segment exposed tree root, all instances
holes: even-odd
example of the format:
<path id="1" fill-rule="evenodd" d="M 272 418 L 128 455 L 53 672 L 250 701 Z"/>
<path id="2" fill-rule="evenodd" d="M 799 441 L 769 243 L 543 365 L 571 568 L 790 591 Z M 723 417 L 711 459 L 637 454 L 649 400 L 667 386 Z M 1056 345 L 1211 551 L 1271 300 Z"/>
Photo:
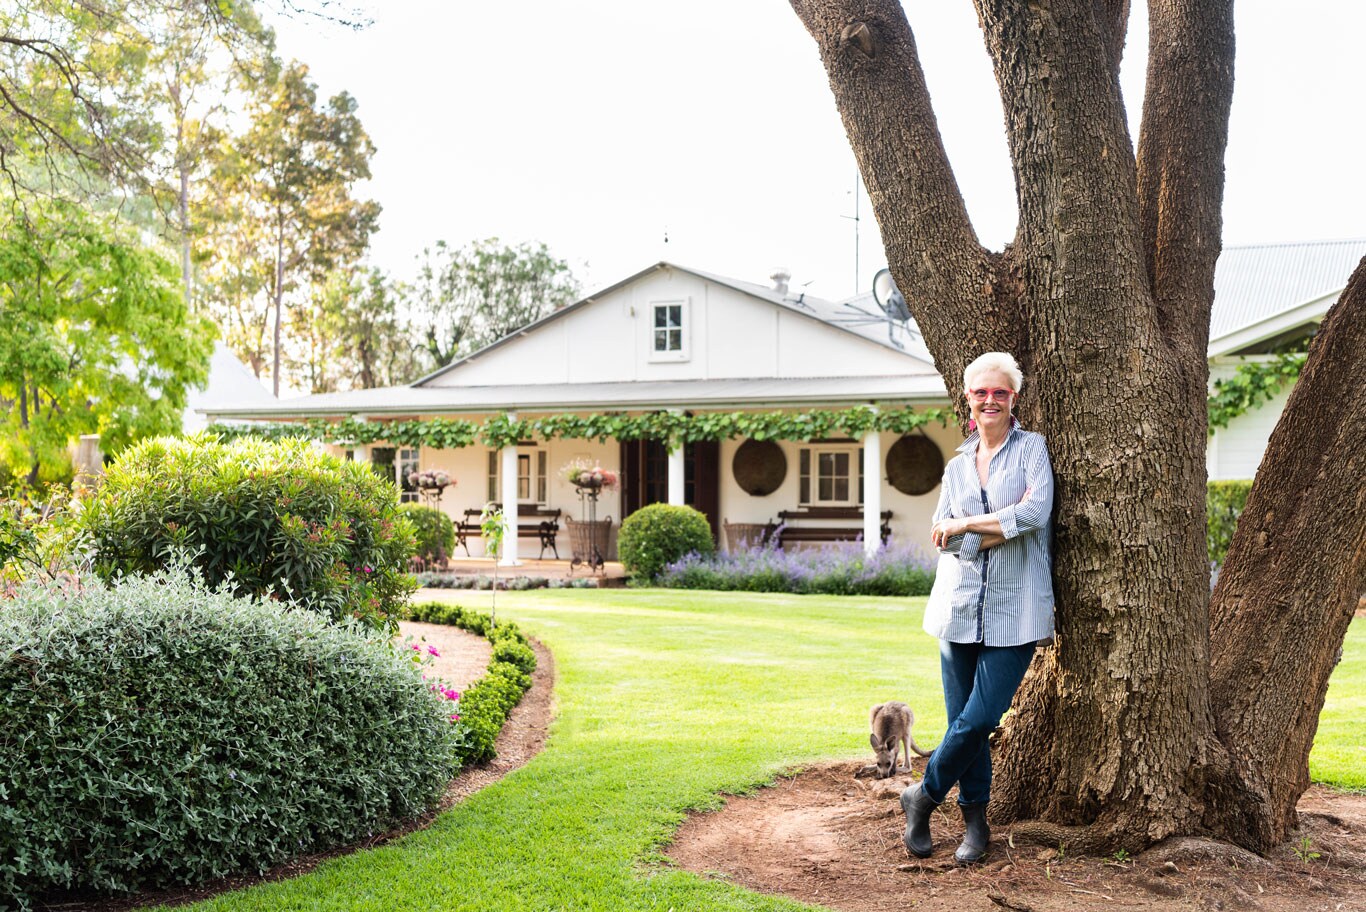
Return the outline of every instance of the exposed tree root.
<path id="1" fill-rule="evenodd" d="M 1140 856 L 1146 861 L 1160 863 L 1167 862 L 1212 860 L 1224 862 L 1232 866 L 1245 868 L 1270 867 L 1270 862 L 1255 853 L 1232 844 L 1202 837 L 1172 837 L 1153 846 Z"/>
<path id="2" fill-rule="evenodd" d="M 1104 853 L 1111 841 L 1107 832 L 1092 826 L 1064 826 L 1040 820 L 1025 820 L 1011 824 L 1010 835 L 1012 839 L 1036 843 L 1055 848 L 1060 847 L 1068 853 L 1093 855 Z"/>

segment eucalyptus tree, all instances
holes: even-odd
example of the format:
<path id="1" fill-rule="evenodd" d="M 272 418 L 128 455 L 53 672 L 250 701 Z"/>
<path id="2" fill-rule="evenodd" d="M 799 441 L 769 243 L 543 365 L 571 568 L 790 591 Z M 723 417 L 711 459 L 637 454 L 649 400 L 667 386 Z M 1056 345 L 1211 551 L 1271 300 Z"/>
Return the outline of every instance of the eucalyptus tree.
<path id="1" fill-rule="evenodd" d="M 433 367 L 439 368 L 459 357 L 505 336 L 574 301 L 581 287 L 567 262 L 555 257 L 544 243 L 507 244 L 490 237 L 455 249 L 440 241 L 419 257 L 419 273 L 413 296 L 414 324 Z"/>
<path id="2" fill-rule="evenodd" d="M 236 266 L 260 274 L 269 266 L 267 293 L 228 303 L 255 311 L 231 316 L 259 327 L 273 321 L 272 378 L 277 396 L 280 386 L 285 300 L 292 296 L 298 304 L 310 282 L 321 282 L 332 269 L 359 261 L 379 220 L 379 203 L 353 197 L 354 184 L 370 177 L 369 161 L 375 150 L 359 119 L 356 100 L 344 91 L 321 104 L 305 65 L 294 61 L 282 68 L 273 82 L 263 87 L 247 107 L 249 127 L 231 141 L 216 173 L 237 221 L 252 225 L 237 232 L 243 249 L 218 251 L 219 256 L 241 257 L 245 265 Z M 264 360 L 263 350 L 247 352 L 259 376 Z"/>
<path id="3" fill-rule="evenodd" d="M 360 389 L 401 385 L 413 381 L 425 371 L 419 349 L 406 319 L 408 287 L 378 269 L 342 268 L 333 271 L 325 281 L 313 287 L 308 307 L 295 310 L 305 315 L 294 332 L 297 354 L 293 372 L 302 378 L 313 393 L 343 389 Z"/>
<path id="4" fill-rule="evenodd" d="M 953 396 L 964 365 L 982 350 L 1013 350 L 1029 378 L 1021 399 L 1022 419 L 1048 437 L 1057 476 L 1056 554 L 1057 642 L 1035 664 L 1019 693 L 1000 744 L 993 816 L 1037 821 L 1018 829 L 1079 849 L 1137 849 L 1170 836 L 1205 833 L 1262 852 L 1286 837 L 1307 780 L 1307 759 L 1332 666 L 1366 579 L 1366 446 L 1366 398 L 1342 393 L 1366 373 L 1366 267 L 1360 268 L 1324 323 L 1264 460 L 1212 598 L 1204 532 L 1207 349 L 1215 264 L 1221 249 L 1223 166 L 1233 85 L 1233 0 L 1155 0 L 1149 3 L 1149 54 L 1141 130 L 1132 141 L 1117 78 L 1129 19 L 1129 0 L 974 0 L 1002 100 L 1019 213 L 1016 237 L 1003 251 L 986 250 L 977 239 L 941 140 L 911 28 L 898 0 L 790 0 L 817 46 L 883 234 L 891 267 Z"/>

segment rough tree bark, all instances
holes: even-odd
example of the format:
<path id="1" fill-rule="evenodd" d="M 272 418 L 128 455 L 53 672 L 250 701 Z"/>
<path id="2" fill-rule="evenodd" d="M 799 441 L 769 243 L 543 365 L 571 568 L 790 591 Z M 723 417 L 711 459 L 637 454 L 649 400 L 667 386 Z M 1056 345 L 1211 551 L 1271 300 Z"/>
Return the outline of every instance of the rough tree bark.
<path id="1" fill-rule="evenodd" d="M 1297 586 L 1316 571 L 1332 578 L 1302 591 L 1337 596 L 1362 584 L 1361 538 L 1335 539 L 1320 526 L 1322 511 L 1346 490 L 1306 476 L 1294 496 L 1261 480 L 1281 471 L 1264 469 L 1249 507 L 1299 523 L 1296 576 L 1269 576 L 1265 559 L 1244 571 L 1234 541 L 1233 581 L 1221 587 L 1215 645 L 1234 640 L 1266 682 L 1250 694 L 1210 646 L 1211 625 L 1204 529 L 1207 345 L 1214 267 L 1220 250 L 1223 159 L 1233 85 L 1232 0 L 1152 0 L 1149 5 L 1151 58 L 1138 152 L 1129 136 L 1117 78 L 1128 12 L 1126 0 L 975 0 L 1001 94 L 1021 216 L 1014 242 L 999 254 L 984 250 L 976 239 L 941 142 L 910 27 L 897 0 L 790 0 L 816 42 L 881 227 L 891 267 L 955 398 L 963 364 L 987 349 L 1013 350 L 1027 374 L 1020 406 L 1023 421 L 1047 435 L 1058 479 L 1055 568 L 1058 639 L 1025 680 L 1000 745 L 993 817 L 1039 821 L 1034 830 L 1080 849 L 1139 849 L 1172 835 L 1211 834 L 1262 852 L 1284 837 L 1304 782 L 1302 774 L 1330 663 L 1346 629 L 1338 608 L 1292 656 L 1263 651 L 1264 641 L 1235 634 L 1239 618 L 1272 612 L 1277 581 Z M 1291 709 L 1310 735 L 1274 742 L 1257 722 L 1288 719 Z M 1296 398 L 1332 395 L 1332 385 L 1307 369 Z M 1317 343 L 1311 361 L 1340 357 L 1344 341 Z M 1366 416 L 1351 416 L 1340 440 L 1366 429 Z M 1268 775 L 1268 763 L 1291 765 L 1292 775 Z M 1265 465 L 1285 458 L 1272 442 Z M 1338 319 L 1323 335 L 1350 333 Z M 1327 563 L 1358 556 L 1330 574 Z M 1324 455 L 1343 443 L 1323 439 Z"/>

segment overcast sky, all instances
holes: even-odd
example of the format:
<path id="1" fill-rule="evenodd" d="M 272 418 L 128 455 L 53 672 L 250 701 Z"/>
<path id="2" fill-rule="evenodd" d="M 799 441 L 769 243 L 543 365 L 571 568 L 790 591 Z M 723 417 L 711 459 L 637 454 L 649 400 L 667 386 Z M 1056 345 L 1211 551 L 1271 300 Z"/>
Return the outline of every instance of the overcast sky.
<path id="1" fill-rule="evenodd" d="M 855 269 L 855 165 L 813 42 L 784 0 L 523 0 L 517 4 L 460 0 L 370 0 L 371 27 L 356 32 L 314 21 L 273 18 L 280 54 L 307 62 L 323 94 L 349 91 L 378 150 L 366 192 L 384 206 L 380 231 L 372 241 L 372 261 L 402 278 L 413 274 L 413 255 L 440 238 L 457 245 L 482 237 L 543 241 L 572 264 L 589 292 L 663 259 L 752 281 L 764 281 L 775 266 L 785 266 L 814 295 L 837 299 L 865 289 L 886 260 L 866 196 L 861 197 L 857 273 Z M 1361 117 L 1366 66 L 1359 42 L 1366 29 L 1366 4 L 1353 0 L 1239 0 L 1236 7 L 1238 52 L 1224 213 L 1225 245 L 1366 236 L 1366 118 Z M 969 0 L 921 0 L 907 5 L 945 140 L 980 238 L 997 249 L 1013 235 L 1016 215 L 999 98 Z M 1144 3 L 1136 0 L 1122 80 L 1135 131 L 1146 55 Z"/>

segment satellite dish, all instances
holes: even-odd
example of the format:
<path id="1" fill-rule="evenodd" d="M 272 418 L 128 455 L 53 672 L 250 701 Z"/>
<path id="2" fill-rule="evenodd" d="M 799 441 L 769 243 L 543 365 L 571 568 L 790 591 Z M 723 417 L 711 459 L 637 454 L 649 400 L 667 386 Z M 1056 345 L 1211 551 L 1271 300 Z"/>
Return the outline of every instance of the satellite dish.
<path id="1" fill-rule="evenodd" d="M 873 282 L 873 294 L 876 302 L 889 319 L 904 322 L 909 320 L 911 316 L 904 297 L 896 285 L 889 269 L 884 268 L 875 275 Z"/>

